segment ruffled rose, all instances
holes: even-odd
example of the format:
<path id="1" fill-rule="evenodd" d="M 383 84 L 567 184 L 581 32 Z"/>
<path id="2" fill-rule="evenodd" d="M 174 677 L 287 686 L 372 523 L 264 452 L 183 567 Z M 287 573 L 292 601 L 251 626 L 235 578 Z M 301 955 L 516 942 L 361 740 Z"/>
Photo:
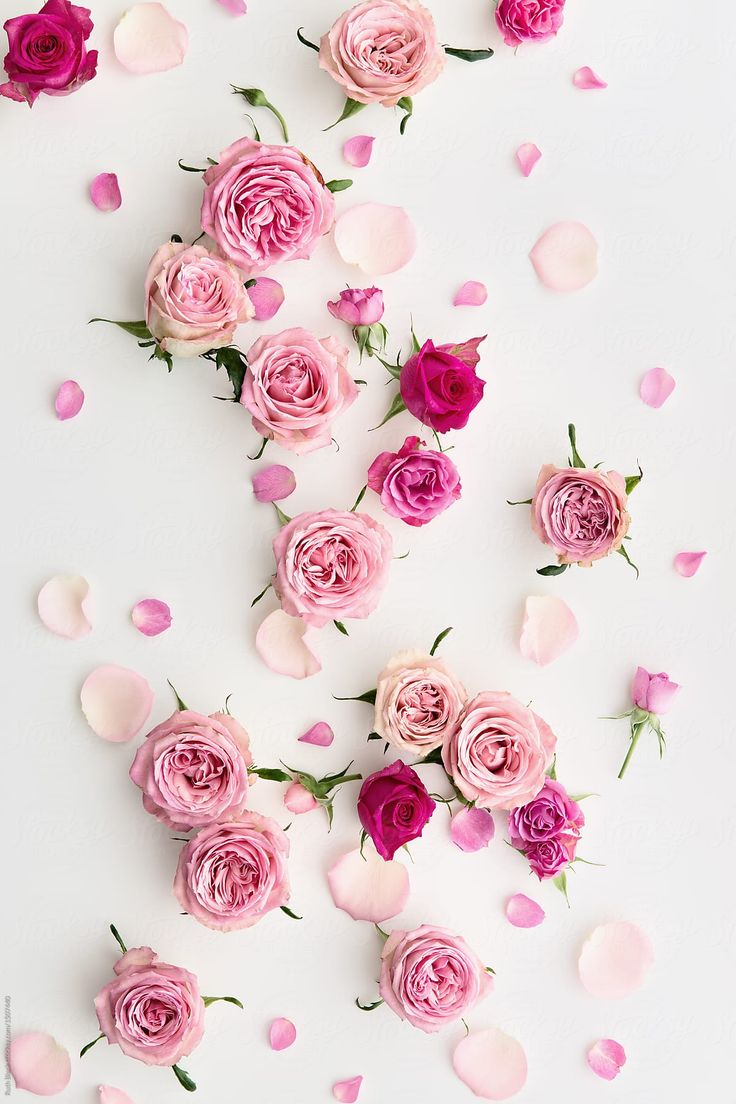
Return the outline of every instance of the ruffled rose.
<path id="1" fill-rule="evenodd" d="M 532 870 L 536 874 L 540 881 L 556 877 L 574 860 L 578 837 L 574 835 L 566 836 L 562 835 L 528 845 L 523 852 Z"/>
<path id="2" fill-rule="evenodd" d="M 397 453 L 383 452 L 376 457 L 368 471 L 368 486 L 377 493 L 386 512 L 413 526 L 420 526 L 426 524 L 453 504 L 461 495 L 460 477 L 456 466 L 446 453 L 426 448 L 417 436 L 407 438 Z"/>
<path id="3" fill-rule="evenodd" d="M 532 525 L 540 540 L 555 551 L 560 563 L 586 566 L 620 548 L 630 525 L 625 479 L 618 472 L 572 467 L 560 468 L 544 464 L 539 474 L 531 509 Z"/>
<path id="4" fill-rule="evenodd" d="M 372 840 L 378 852 L 384 860 L 390 861 L 398 849 L 421 835 L 436 806 L 416 771 L 401 762 L 397 761 L 367 777 L 362 784 L 357 803 L 358 815 L 363 829 Z"/>
<path id="5" fill-rule="evenodd" d="M 408 650 L 395 654 L 378 677 L 375 706 L 374 729 L 380 736 L 402 752 L 423 756 L 440 746 L 453 730 L 467 700 L 467 691 L 442 660 L 417 650 Z"/>
<path id="6" fill-rule="evenodd" d="M 85 44 L 93 29 L 90 10 L 73 4 L 66 0 L 48 0 L 37 14 L 21 15 L 7 20 L 4 25 L 8 37 L 9 49 L 4 60 L 4 68 L 10 80 L 0 86 L 0 95 L 18 102 L 27 102 L 31 107 L 41 93 L 58 96 L 69 94 L 96 75 L 98 54 L 96 50 L 88 52 Z"/>
<path id="7" fill-rule="evenodd" d="M 543 42 L 555 36 L 562 24 L 565 0 L 499 0 L 495 12 L 496 23 L 507 45 L 515 47 L 525 42 Z"/>
<path id="8" fill-rule="evenodd" d="M 480 337 L 458 345 L 446 344 L 437 346 L 430 340 L 426 341 L 419 351 L 409 359 L 402 368 L 399 380 L 401 396 L 407 409 L 422 423 L 439 433 L 462 428 L 467 424 L 470 414 L 483 398 L 485 382 L 477 376 L 476 369 L 479 359 L 478 347 L 485 337 Z"/>
<path id="9" fill-rule="evenodd" d="M 512 845 L 516 848 L 523 850 L 529 844 L 540 842 L 568 834 L 578 834 L 585 822 L 584 815 L 578 803 L 571 798 L 562 784 L 548 777 L 539 793 L 530 802 L 513 810 L 509 819 L 509 832 Z"/>

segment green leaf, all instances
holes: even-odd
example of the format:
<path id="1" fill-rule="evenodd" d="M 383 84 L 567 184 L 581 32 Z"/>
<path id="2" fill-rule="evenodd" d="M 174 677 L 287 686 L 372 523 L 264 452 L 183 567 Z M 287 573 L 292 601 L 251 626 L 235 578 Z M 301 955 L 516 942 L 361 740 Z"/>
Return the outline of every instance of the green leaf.
<path id="1" fill-rule="evenodd" d="M 196 1084 L 187 1073 L 177 1065 L 172 1065 L 172 1069 L 177 1079 L 184 1089 L 189 1092 L 196 1091 Z"/>
<path id="2" fill-rule="evenodd" d="M 367 105 L 354 100 L 348 97 L 346 98 L 342 113 L 336 121 L 323 130 L 328 131 L 332 129 L 340 123 L 346 120 L 364 109 Z"/>
<path id="3" fill-rule="evenodd" d="M 270 111 L 276 118 L 280 125 L 285 143 L 289 141 L 288 131 L 286 122 L 283 116 L 280 112 L 267 98 L 263 90 L 256 88 L 242 88 L 237 86 L 231 85 L 234 94 L 240 95 L 252 106 L 262 107 Z"/>
<path id="4" fill-rule="evenodd" d="M 188 711 L 188 707 L 183 701 L 176 690 L 171 681 L 167 679 L 167 682 L 171 689 L 175 697 L 176 702 L 178 711 Z"/>
<path id="5" fill-rule="evenodd" d="M 102 322 L 117 326 L 138 339 L 143 341 L 154 340 L 152 335 L 146 324 L 145 320 L 137 321 L 121 321 L 95 317 L 89 320 L 90 324 L 96 322 Z"/>
<path id="6" fill-rule="evenodd" d="M 638 475 L 625 477 L 625 486 L 626 494 L 628 495 L 636 488 L 643 478 L 643 471 L 640 465 L 638 465 L 639 469 Z"/>
<path id="7" fill-rule="evenodd" d="M 244 281 L 244 289 L 248 290 L 256 285 L 258 281 L 255 277 Z"/>
<path id="8" fill-rule="evenodd" d="M 566 871 L 562 871 L 562 873 L 553 878 L 552 881 L 553 885 L 563 894 L 569 909 L 570 905 L 568 894 L 567 883 L 567 875 Z"/>
<path id="9" fill-rule="evenodd" d="M 340 633 L 346 636 L 349 636 L 349 633 L 344 624 L 340 621 L 334 619 L 333 623 Z"/>
<path id="10" fill-rule="evenodd" d="M 281 509 L 275 501 L 273 504 L 279 523 L 283 526 L 291 522 L 292 518 L 283 511 Z"/>
<path id="11" fill-rule="evenodd" d="M 550 565 L 541 569 L 537 569 L 536 573 L 542 576 L 556 576 L 561 574 L 566 571 L 569 565 L 565 564 L 560 564 L 558 565 Z"/>
<path id="12" fill-rule="evenodd" d="M 242 1010 L 244 1009 L 242 1002 L 238 999 L 232 996 L 214 997 L 205 996 L 202 998 L 205 1008 L 216 1002 L 225 1002 L 236 1006 Z"/>
<path id="13" fill-rule="evenodd" d="M 493 56 L 494 52 L 492 48 L 469 50 L 443 46 L 444 50 L 446 54 L 467 62 L 475 62 L 485 60 Z"/>
<path id="14" fill-rule="evenodd" d="M 616 550 L 625 560 L 630 567 L 635 571 L 637 579 L 639 578 L 640 574 L 639 570 L 636 564 L 631 560 L 627 551 L 624 545 L 622 545 Z"/>
<path id="15" fill-rule="evenodd" d="M 411 97 L 405 96 L 398 100 L 397 106 L 405 113 L 402 118 L 400 124 L 400 133 L 403 137 L 404 133 L 409 120 L 413 113 L 413 102 Z"/>
<path id="16" fill-rule="evenodd" d="M 444 639 L 453 631 L 453 627 L 451 626 L 442 631 L 436 638 L 429 652 L 430 656 L 434 656 L 437 649 Z"/>
<path id="17" fill-rule="evenodd" d="M 367 738 L 367 742 L 379 740 L 383 738 L 376 732 L 370 732 Z"/>
<path id="18" fill-rule="evenodd" d="M 363 1011 L 368 1012 L 372 1011 L 379 1007 L 384 1003 L 384 999 L 379 999 L 373 1002 L 366 1004 L 361 1003 L 360 999 L 356 997 L 355 1003 L 358 1008 Z"/>
<path id="19" fill-rule="evenodd" d="M 98 1042 L 106 1036 L 102 1033 L 92 1041 L 85 1045 L 80 1051 L 79 1057 L 82 1058 L 91 1048 L 95 1046 L 97 1042 Z"/>
<path id="20" fill-rule="evenodd" d="M 115 925 L 110 923 L 109 929 L 121 950 L 123 954 L 126 954 L 128 950 L 119 933 Z"/>
<path id="21" fill-rule="evenodd" d="M 299 916 L 286 906 L 280 906 L 282 912 L 283 912 L 292 919 L 297 920 L 302 920 L 303 916 Z"/>
<path id="22" fill-rule="evenodd" d="M 191 173 L 203 173 L 207 171 L 207 165 L 203 168 L 192 166 L 187 165 L 183 163 L 182 159 L 178 159 L 178 164 L 179 168 L 183 171 Z"/>
<path id="23" fill-rule="evenodd" d="M 255 461 L 261 458 L 269 439 L 264 437 L 260 448 L 256 454 L 251 456 L 252 455 L 248 454 L 248 459 Z"/>
<path id="24" fill-rule="evenodd" d="M 556 764 L 556 755 L 552 758 L 552 762 L 546 773 L 548 777 L 552 780 L 557 781 Z"/>
<path id="25" fill-rule="evenodd" d="M 253 774 L 264 780 L 280 782 L 288 782 L 292 781 L 292 775 L 278 768 L 264 768 L 250 767 L 248 773 Z"/>
<path id="26" fill-rule="evenodd" d="M 375 704 L 377 693 L 376 689 L 367 690 L 364 694 L 357 696 L 351 696 L 341 697 L 333 695 L 334 700 L 345 701 L 353 701 L 364 702 L 370 704 Z"/>
<path id="27" fill-rule="evenodd" d="M 319 53 L 319 46 L 304 37 L 302 33 L 303 28 L 299 27 L 297 30 L 296 34 L 299 41 L 305 46 Z"/>
<path id="28" fill-rule="evenodd" d="M 216 369 L 224 368 L 233 389 L 234 401 L 239 403 L 247 367 L 247 360 L 244 354 L 234 346 L 229 346 L 217 350 L 215 356 Z"/>
<path id="29" fill-rule="evenodd" d="M 274 584 L 270 581 L 259 594 L 252 600 L 251 604 L 251 608 L 260 601 L 272 586 Z"/>
<path id="30" fill-rule="evenodd" d="M 326 182 L 325 187 L 332 193 L 340 192 L 348 189 L 353 186 L 353 179 L 343 178 L 345 179 L 336 179 Z"/>
<path id="31" fill-rule="evenodd" d="M 350 510 L 350 512 L 355 512 L 362 501 L 367 491 L 367 485 L 364 485 L 359 493 L 357 498 Z"/>
<path id="32" fill-rule="evenodd" d="M 571 466 L 578 468 L 585 468 L 586 466 L 577 450 L 576 441 L 576 429 L 573 423 L 568 425 L 568 433 L 572 455 L 572 461 Z"/>
<path id="33" fill-rule="evenodd" d="M 406 406 L 399 391 L 394 397 L 388 411 L 381 422 L 377 426 L 373 427 L 374 430 L 380 428 L 397 415 L 406 410 Z"/>
<path id="34" fill-rule="evenodd" d="M 427 764 L 432 763 L 442 765 L 443 761 L 440 747 L 434 749 L 424 757 L 418 761 L 415 765 Z"/>
<path id="35" fill-rule="evenodd" d="M 526 500 L 518 500 L 514 501 L 510 500 L 506 500 L 507 504 L 512 506 L 519 505 L 532 505 L 533 499 Z"/>
<path id="36" fill-rule="evenodd" d="M 399 380 L 403 366 L 399 363 L 393 364 L 385 360 L 376 353 L 373 354 L 386 369 L 391 377 Z"/>
<path id="37" fill-rule="evenodd" d="M 571 801 L 578 803 L 588 798 L 599 795 L 593 792 L 585 792 L 581 793 L 577 793 L 568 795 Z"/>

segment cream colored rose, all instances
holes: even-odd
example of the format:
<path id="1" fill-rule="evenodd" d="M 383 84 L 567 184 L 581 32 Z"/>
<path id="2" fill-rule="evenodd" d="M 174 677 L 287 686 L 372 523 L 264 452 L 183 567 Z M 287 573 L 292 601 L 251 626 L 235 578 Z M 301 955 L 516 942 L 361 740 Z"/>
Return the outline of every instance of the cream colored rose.
<path id="1" fill-rule="evenodd" d="M 374 727 L 376 732 L 399 750 L 422 756 L 439 747 L 454 729 L 468 697 L 466 690 L 442 660 L 418 650 L 406 650 L 395 655 L 380 674 L 377 686 Z"/>

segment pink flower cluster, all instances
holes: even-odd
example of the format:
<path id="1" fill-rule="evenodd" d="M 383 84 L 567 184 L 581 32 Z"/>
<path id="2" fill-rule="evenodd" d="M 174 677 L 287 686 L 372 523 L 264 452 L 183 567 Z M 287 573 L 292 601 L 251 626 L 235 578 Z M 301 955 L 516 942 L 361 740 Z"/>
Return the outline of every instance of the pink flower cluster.
<path id="1" fill-rule="evenodd" d="M 547 778 L 542 788 L 531 801 L 513 810 L 509 819 L 509 832 L 511 844 L 527 858 L 531 868 L 540 880 L 557 877 L 575 860 L 576 848 L 585 819 L 579 804 L 569 795 L 562 784 L 551 778 Z"/>

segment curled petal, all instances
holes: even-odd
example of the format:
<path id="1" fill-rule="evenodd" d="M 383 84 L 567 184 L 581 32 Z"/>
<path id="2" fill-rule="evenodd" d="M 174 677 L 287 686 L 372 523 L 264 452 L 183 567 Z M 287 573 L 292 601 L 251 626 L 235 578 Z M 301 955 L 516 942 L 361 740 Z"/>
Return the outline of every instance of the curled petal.
<path id="1" fill-rule="evenodd" d="M 316 722 L 308 731 L 298 738 L 299 742 L 310 744 L 322 747 L 328 747 L 334 742 L 334 733 L 330 726 L 325 722 Z"/>
<path id="2" fill-rule="evenodd" d="M 367 841 L 361 854 L 358 849 L 349 852 L 338 859 L 329 870 L 327 877 L 330 891 L 336 907 L 348 913 L 353 919 L 379 923 L 395 916 L 404 909 L 408 901 L 410 890 L 409 876 L 405 867 L 396 860 L 384 861 Z"/>
<path id="3" fill-rule="evenodd" d="M 456 1047 L 453 1053 L 453 1067 L 457 1075 L 477 1097 L 494 1101 L 505 1100 L 513 1096 L 523 1088 L 527 1077 L 527 1060 L 524 1050 L 519 1042 L 499 1029 L 493 1027 L 469 1033 Z"/>
<path id="4" fill-rule="evenodd" d="M 593 996 L 610 999 L 626 996 L 641 987 L 654 958 L 653 950 L 648 936 L 637 926 L 629 922 L 619 921 L 597 927 L 584 943 L 578 962 L 579 975 L 584 988 Z"/>
<path id="5" fill-rule="evenodd" d="M 38 593 L 37 606 L 40 619 L 49 630 L 59 636 L 69 639 L 78 639 L 89 634 L 92 628 L 89 618 L 89 599 L 90 589 L 87 580 L 78 575 L 58 575 L 47 581 Z"/>
<path id="6" fill-rule="evenodd" d="M 523 894 L 519 893 L 512 896 L 508 901 L 506 907 L 506 917 L 513 926 L 521 928 L 531 928 L 540 925 L 544 920 L 546 914 L 539 904 Z"/>
<path id="7" fill-rule="evenodd" d="M 525 177 L 529 176 L 542 155 L 535 143 L 524 143 L 516 150 L 516 158 L 522 173 Z"/>
<path id="8" fill-rule="evenodd" d="M 267 321 L 274 317 L 281 307 L 285 299 L 285 295 L 282 285 L 277 281 L 268 277 L 258 277 L 253 285 L 246 290 L 255 312 L 254 317 L 256 321 Z"/>
<path id="9" fill-rule="evenodd" d="M 487 846 L 494 837 L 495 833 L 495 826 L 492 815 L 488 810 L 473 806 L 462 806 L 458 812 L 453 816 L 450 825 L 450 835 L 454 844 L 464 852 L 475 852 Z"/>
<path id="10" fill-rule="evenodd" d="M 346 162 L 352 166 L 361 168 L 366 166 L 371 159 L 372 149 L 375 139 L 374 137 L 365 135 L 356 135 L 345 142 L 343 148 L 343 156 Z"/>
<path id="11" fill-rule="evenodd" d="M 122 200 L 118 179 L 116 173 L 103 173 L 95 177 L 90 186 L 90 197 L 97 209 L 106 212 L 110 212 L 116 210 L 121 206 Z"/>
<path id="12" fill-rule="evenodd" d="M 86 719 L 93 731 L 103 739 L 113 742 L 127 742 L 138 734 L 150 715 L 154 696 L 150 686 L 144 678 L 132 670 L 115 665 L 97 667 L 86 679 L 81 690 L 81 706 Z"/>
<path id="13" fill-rule="evenodd" d="M 121 1090 L 107 1085 L 101 1085 L 99 1088 L 99 1104 L 133 1104 L 133 1102 L 127 1094 Z"/>
<path id="14" fill-rule="evenodd" d="M 68 1086 L 71 1076 L 71 1064 L 68 1052 L 49 1034 L 35 1032 L 16 1036 L 10 1043 L 8 1050 L 8 1064 L 17 1088 L 42 1096 L 52 1096 L 61 1092 Z"/>
<path id="15" fill-rule="evenodd" d="M 355 1104 L 358 1098 L 363 1079 L 361 1075 L 335 1083 L 332 1090 L 334 1099 L 342 1104 Z"/>
<path id="16" fill-rule="evenodd" d="M 299 782 L 293 782 L 287 789 L 284 794 L 284 805 L 287 810 L 297 815 L 306 813 L 318 808 L 319 804 L 312 794 Z"/>
<path id="17" fill-rule="evenodd" d="M 593 280 L 598 270 L 597 260 L 598 248 L 597 243 L 590 230 L 579 222 L 570 221 L 554 224 L 538 239 L 530 254 L 530 259 L 540 281 L 547 287 L 555 291 L 568 292 L 579 290 Z"/>
<path id="18" fill-rule="evenodd" d="M 520 642 L 520 649 L 523 656 L 541 666 L 545 666 L 559 657 L 577 640 L 579 633 L 578 625 L 574 614 L 563 600 L 555 596 L 531 596 L 526 599 L 525 613 Z"/>
<path id="19" fill-rule="evenodd" d="M 81 409 L 85 398 L 83 390 L 75 380 L 67 380 L 62 383 L 57 392 L 54 405 L 57 418 L 63 421 L 75 417 Z"/>
<path id="20" fill-rule="evenodd" d="M 575 87 L 585 90 L 600 89 L 604 89 L 608 87 L 607 82 L 603 81 L 589 66 L 583 66 L 574 72 L 572 80 Z"/>
<path id="21" fill-rule="evenodd" d="M 617 1077 L 626 1061 L 626 1054 L 621 1044 L 611 1039 L 599 1039 L 590 1049 L 587 1054 L 587 1062 L 591 1070 L 603 1079 L 611 1081 Z"/>
<path id="22" fill-rule="evenodd" d="M 221 6 L 227 11 L 236 16 L 240 16 L 247 13 L 247 9 L 246 0 L 218 0 Z"/>
<path id="23" fill-rule="evenodd" d="M 701 552 L 684 552 L 677 554 L 674 560 L 674 565 L 675 569 L 680 576 L 688 578 L 696 574 L 703 560 L 707 553 L 703 551 Z"/>
<path id="24" fill-rule="evenodd" d="M 114 30 L 113 42 L 115 54 L 119 62 L 132 73 L 145 74 L 169 70 L 181 64 L 186 54 L 188 45 L 188 32 L 184 25 L 173 18 L 162 4 L 157 2 L 136 3 L 124 13 Z"/>
<path id="25" fill-rule="evenodd" d="M 351 207 L 337 219 L 334 233 L 335 245 L 343 261 L 350 264 L 355 264 L 372 276 L 388 274 L 403 268 L 413 257 L 417 244 L 416 231 L 407 213 L 403 208 L 373 203 L 367 203 Z"/>
<path id="26" fill-rule="evenodd" d="M 640 386 L 640 397 L 645 404 L 656 409 L 660 408 L 672 393 L 676 385 L 674 378 L 664 368 L 656 367 L 649 370 L 642 379 Z"/>
<path id="27" fill-rule="evenodd" d="M 292 494 L 296 487 L 296 479 L 294 473 L 289 467 L 279 464 L 275 464 L 258 471 L 252 478 L 252 484 L 255 497 L 260 502 L 274 502 L 284 500 Z"/>
<path id="28" fill-rule="evenodd" d="M 321 670 L 321 663 L 311 649 L 310 642 L 314 636 L 314 631 L 299 618 L 292 617 L 280 609 L 269 614 L 261 624 L 257 632 L 255 642 L 256 649 L 264 663 L 273 671 L 297 679 L 301 679 L 312 676 Z"/>
<path id="29" fill-rule="evenodd" d="M 167 603 L 157 599 L 150 598 L 142 600 L 135 605 L 131 614 L 131 618 L 134 625 L 143 635 L 150 637 L 161 634 L 171 626 L 172 618 L 170 608 Z"/>
<path id="30" fill-rule="evenodd" d="M 271 1022 L 269 1030 L 269 1040 L 272 1051 L 280 1051 L 288 1048 L 295 1042 L 297 1033 L 295 1025 L 290 1020 L 283 1018 L 278 1018 Z"/>
<path id="31" fill-rule="evenodd" d="M 455 295 L 453 302 L 453 306 L 478 306 L 482 305 L 487 301 L 488 295 L 486 285 L 478 281 L 466 281 L 459 289 Z"/>

